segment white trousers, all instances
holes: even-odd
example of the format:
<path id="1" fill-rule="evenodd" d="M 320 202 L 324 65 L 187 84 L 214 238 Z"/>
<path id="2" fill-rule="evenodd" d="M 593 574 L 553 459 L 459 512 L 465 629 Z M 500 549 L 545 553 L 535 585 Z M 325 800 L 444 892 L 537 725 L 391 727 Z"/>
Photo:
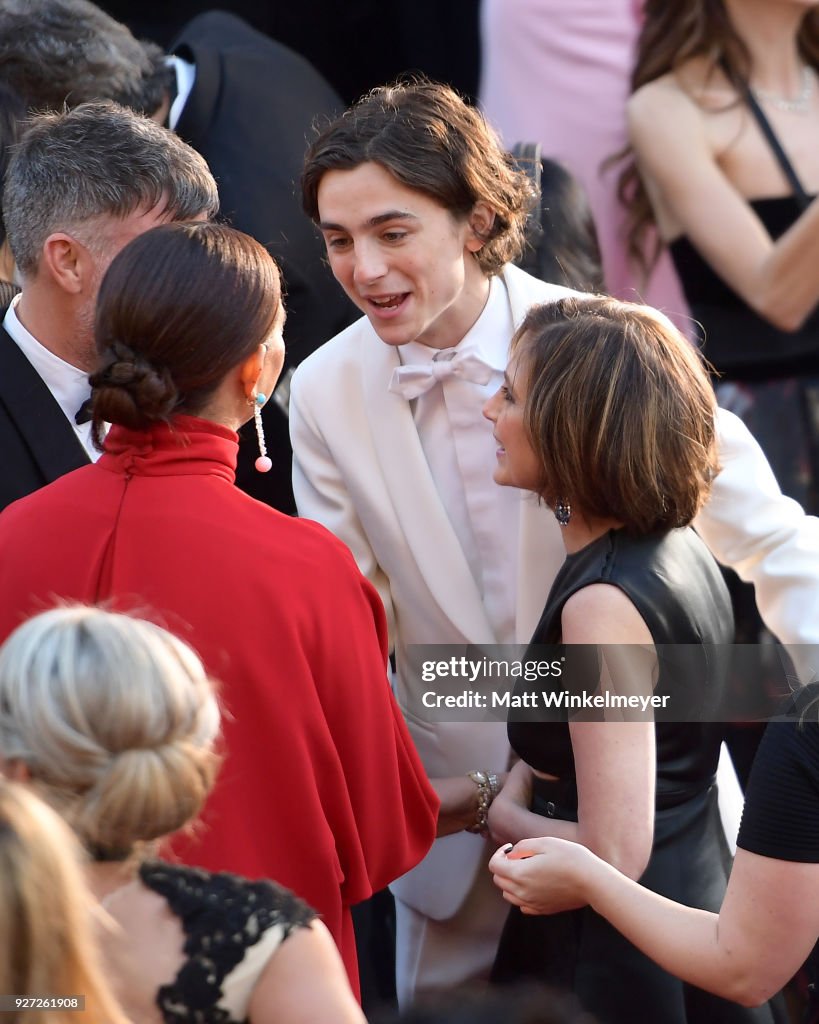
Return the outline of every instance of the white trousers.
<path id="1" fill-rule="evenodd" d="M 396 897 L 396 983 L 399 1006 L 405 1010 L 418 996 L 450 989 L 466 982 L 487 978 L 494 961 L 501 933 L 509 908 L 494 883 L 488 868 L 484 867 L 477 875 L 473 886 L 464 902 L 453 917 L 440 921 L 423 916 Z M 486 862 L 497 847 L 490 840 L 486 847 Z"/>

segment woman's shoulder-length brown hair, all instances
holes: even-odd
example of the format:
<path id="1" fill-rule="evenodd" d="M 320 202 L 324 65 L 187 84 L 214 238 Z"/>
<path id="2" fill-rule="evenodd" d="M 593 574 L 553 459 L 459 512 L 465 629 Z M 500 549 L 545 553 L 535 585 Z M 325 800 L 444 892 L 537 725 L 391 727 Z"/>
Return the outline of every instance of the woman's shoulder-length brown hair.
<path id="1" fill-rule="evenodd" d="M 513 349 L 520 352 L 520 372 L 526 374 L 525 425 L 543 472 L 542 496 L 550 506 L 565 500 L 584 516 L 618 520 L 633 535 L 649 535 L 688 525 L 704 503 L 718 469 L 715 432 L 716 399 L 701 356 L 661 314 L 648 307 L 597 297 L 585 299 L 572 298 L 532 307 L 513 339 Z"/>

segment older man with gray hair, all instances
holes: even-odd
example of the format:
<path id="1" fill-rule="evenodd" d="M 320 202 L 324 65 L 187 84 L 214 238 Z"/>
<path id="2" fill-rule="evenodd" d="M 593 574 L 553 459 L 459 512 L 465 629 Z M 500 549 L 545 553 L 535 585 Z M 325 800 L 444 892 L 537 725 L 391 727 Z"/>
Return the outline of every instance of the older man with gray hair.
<path id="1" fill-rule="evenodd" d="M 280 265 L 287 299 L 286 362 L 280 385 L 262 415 L 273 460 L 272 472 L 255 472 L 256 444 L 252 433 L 243 432 L 236 481 L 243 490 L 285 512 L 295 512 L 290 479 L 290 444 L 287 426 L 289 378 L 294 367 L 313 350 L 352 321 L 355 311 L 335 285 L 323 258 L 320 240 L 301 210 L 297 192 L 306 141 L 314 120 L 335 115 L 344 105 L 331 87 L 303 57 L 226 11 L 205 11 L 184 26 L 169 55 L 154 44 L 135 39 L 128 28 L 87 0 L 0 0 L 0 81 L 14 88 L 30 110 L 60 109 L 87 101 L 113 100 L 165 124 L 204 156 L 217 182 L 224 219 L 265 245 Z"/>
<path id="2" fill-rule="evenodd" d="M 216 184 L 203 158 L 168 130 L 113 103 L 85 104 L 69 112 L 44 114 L 34 118 L 14 154 L 8 170 L 3 200 L 8 238 L 23 288 L 5 312 L 0 335 L 0 447 L 4 454 L 4 471 L 0 479 L 0 508 L 97 457 L 83 407 L 90 394 L 88 375 L 96 363 L 93 329 L 98 286 L 111 260 L 132 238 L 154 226 L 169 221 L 209 219 L 219 210 Z"/>

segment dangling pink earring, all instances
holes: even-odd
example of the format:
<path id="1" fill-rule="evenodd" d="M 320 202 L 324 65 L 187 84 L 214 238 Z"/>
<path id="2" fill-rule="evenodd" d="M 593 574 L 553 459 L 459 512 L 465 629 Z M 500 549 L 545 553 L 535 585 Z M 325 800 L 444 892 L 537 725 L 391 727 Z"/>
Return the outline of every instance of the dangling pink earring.
<path id="1" fill-rule="evenodd" d="M 272 462 L 267 453 L 266 443 L 264 435 L 263 424 L 261 413 L 261 408 L 265 405 L 267 398 L 265 394 L 259 392 L 255 395 L 254 404 L 254 421 L 260 453 L 259 457 L 255 460 L 255 469 L 261 473 L 268 473 L 272 468 Z"/>

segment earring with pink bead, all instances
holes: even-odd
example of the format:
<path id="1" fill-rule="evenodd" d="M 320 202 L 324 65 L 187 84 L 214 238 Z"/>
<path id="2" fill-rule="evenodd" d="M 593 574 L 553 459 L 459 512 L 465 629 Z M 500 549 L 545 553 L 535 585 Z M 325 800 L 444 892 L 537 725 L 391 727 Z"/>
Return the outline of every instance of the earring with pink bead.
<path id="1" fill-rule="evenodd" d="M 254 420 L 260 454 L 255 463 L 255 469 L 261 473 L 268 473 L 272 468 L 272 460 L 268 457 L 262 419 L 261 410 L 267 400 L 267 396 L 261 392 L 257 392 L 254 397 L 253 401 L 254 409 Z"/>

